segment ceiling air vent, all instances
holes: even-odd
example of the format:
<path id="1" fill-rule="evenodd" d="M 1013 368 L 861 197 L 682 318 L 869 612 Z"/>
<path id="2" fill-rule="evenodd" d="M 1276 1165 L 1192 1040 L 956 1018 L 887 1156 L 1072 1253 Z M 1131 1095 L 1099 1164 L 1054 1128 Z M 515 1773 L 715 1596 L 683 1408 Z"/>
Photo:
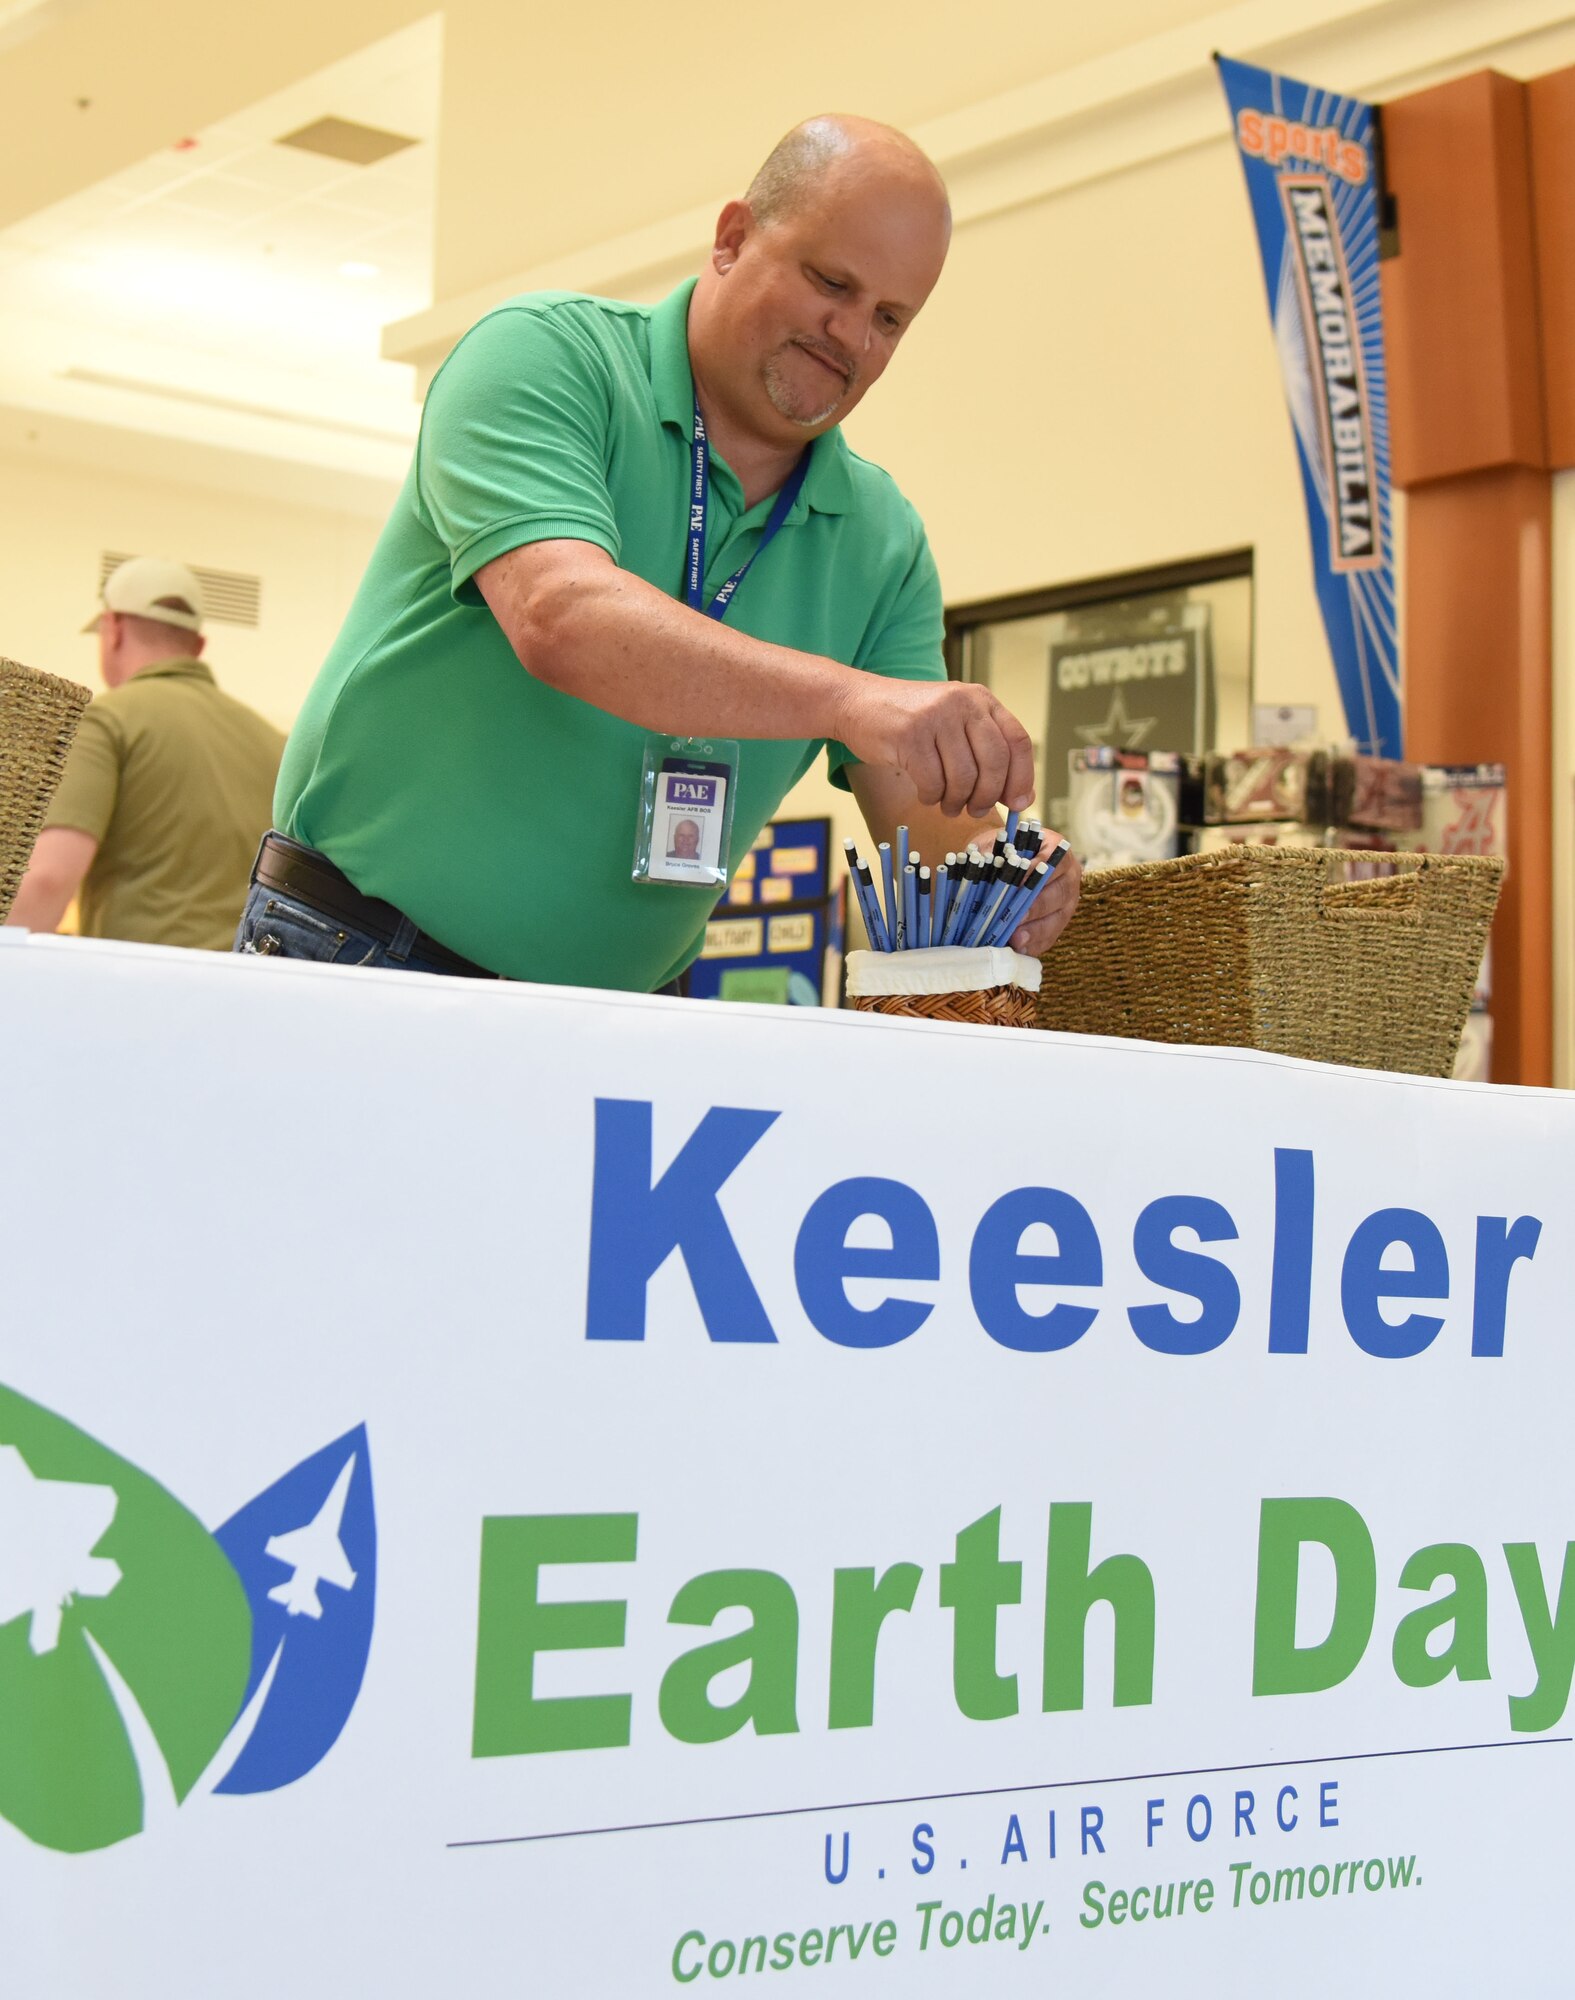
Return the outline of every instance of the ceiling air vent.
<path id="1" fill-rule="evenodd" d="M 330 116 L 312 122 L 278 138 L 275 143 L 295 148 L 354 165 L 368 166 L 418 143 L 416 138 L 352 121 Z"/>
<path id="2" fill-rule="evenodd" d="M 260 577 L 190 565 L 203 590 L 205 612 L 208 619 L 253 628 L 260 624 Z M 101 593 L 109 575 L 124 562 L 132 559 L 130 553 L 105 551 L 100 556 L 99 588 Z"/>

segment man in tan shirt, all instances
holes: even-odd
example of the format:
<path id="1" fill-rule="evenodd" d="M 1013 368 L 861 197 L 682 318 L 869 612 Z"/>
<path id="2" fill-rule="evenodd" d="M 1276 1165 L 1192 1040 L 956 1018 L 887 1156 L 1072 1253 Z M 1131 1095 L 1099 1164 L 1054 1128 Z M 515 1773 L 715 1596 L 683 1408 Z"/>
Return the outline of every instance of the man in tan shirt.
<path id="1" fill-rule="evenodd" d="M 284 739 L 270 723 L 220 690 L 203 662 L 201 586 L 185 565 L 142 556 L 118 567 L 104 585 L 104 609 L 83 629 L 98 632 L 101 674 L 107 690 L 86 709 L 8 922 L 41 932 L 55 930 L 74 896 L 79 896 L 82 935 L 229 951 L 258 843 L 271 822 L 273 791 Z"/>

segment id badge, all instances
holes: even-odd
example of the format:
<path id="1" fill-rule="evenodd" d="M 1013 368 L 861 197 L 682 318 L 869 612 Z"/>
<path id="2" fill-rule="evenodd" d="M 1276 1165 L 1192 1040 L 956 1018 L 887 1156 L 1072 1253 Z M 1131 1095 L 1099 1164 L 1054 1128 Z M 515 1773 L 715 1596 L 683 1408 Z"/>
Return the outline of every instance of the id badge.
<path id="1" fill-rule="evenodd" d="M 632 879 L 638 882 L 717 888 L 726 885 L 738 757 L 736 741 L 666 738 L 652 735 L 646 738 Z"/>

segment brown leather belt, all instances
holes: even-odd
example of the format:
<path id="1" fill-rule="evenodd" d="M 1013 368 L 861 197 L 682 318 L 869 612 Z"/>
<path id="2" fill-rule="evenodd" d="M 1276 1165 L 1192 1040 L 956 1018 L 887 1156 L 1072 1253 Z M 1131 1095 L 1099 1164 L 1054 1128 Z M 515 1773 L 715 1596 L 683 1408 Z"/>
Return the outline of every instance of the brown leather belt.
<path id="1" fill-rule="evenodd" d="M 325 855 L 271 832 L 263 840 L 253 872 L 252 881 L 304 902 L 320 913 L 390 946 L 405 919 L 394 905 L 363 895 Z M 417 930 L 409 952 L 458 975 L 489 978 L 501 976 L 453 952 L 425 932 Z"/>

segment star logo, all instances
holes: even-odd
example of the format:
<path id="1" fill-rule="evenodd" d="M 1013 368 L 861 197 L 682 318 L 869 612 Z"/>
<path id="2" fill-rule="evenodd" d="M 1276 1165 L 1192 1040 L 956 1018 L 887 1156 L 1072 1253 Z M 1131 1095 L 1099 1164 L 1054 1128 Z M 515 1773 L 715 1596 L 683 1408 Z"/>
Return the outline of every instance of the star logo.
<path id="1" fill-rule="evenodd" d="M 1118 748 L 1135 750 L 1143 747 L 1157 726 L 1158 716 L 1134 717 L 1127 712 L 1123 688 L 1115 690 L 1107 717 L 1098 724 L 1075 726 L 1074 733 L 1087 745 L 1108 745 Z"/>

